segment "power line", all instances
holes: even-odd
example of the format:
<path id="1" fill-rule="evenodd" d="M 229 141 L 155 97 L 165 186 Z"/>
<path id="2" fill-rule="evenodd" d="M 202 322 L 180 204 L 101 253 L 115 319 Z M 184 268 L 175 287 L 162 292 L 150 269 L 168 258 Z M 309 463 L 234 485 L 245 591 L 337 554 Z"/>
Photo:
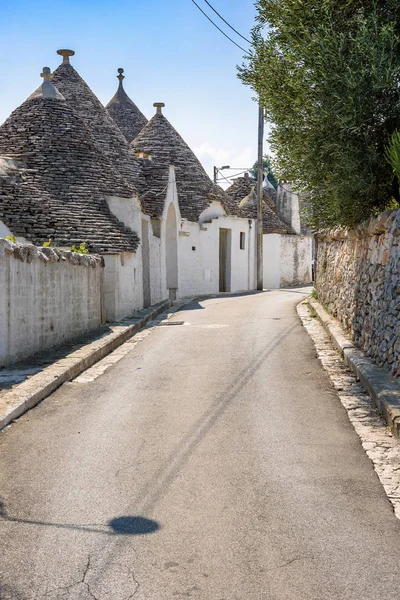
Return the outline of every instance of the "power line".
<path id="1" fill-rule="evenodd" d="M 214 8 L 213 7 L 208 0 L 204 0 L 209 7 L 217 14 L 219 18 L 223 21 L 238 35 L 243 39 L 250 44 L 253 43 L 241 34 L 224 19 L 220 13 Z"/>
<path id="2" fill-rule="evenodd" d="M 201 8 L 195 1 L 196 0 L 191 0 L 202 13 L 219 31 L 229 40 L 236 46 L 240 49 L 248 55 L 248 51 L 243 48 L 238 44 L 231 38 L 213 21 Z"/>
<path id="3" fill-rule="evenodd" d="M 229 183 L 231 184 L 232 182 L 233 181 L 241 175 L 248 172 L 250 170 L 248 169 L 245 170 L 240 173 L 234 175 L 237 177 L 233 178 L 229 178 L 225 177 L 219 170 L 219 177 L 223 178 L 224 179 Z"/>

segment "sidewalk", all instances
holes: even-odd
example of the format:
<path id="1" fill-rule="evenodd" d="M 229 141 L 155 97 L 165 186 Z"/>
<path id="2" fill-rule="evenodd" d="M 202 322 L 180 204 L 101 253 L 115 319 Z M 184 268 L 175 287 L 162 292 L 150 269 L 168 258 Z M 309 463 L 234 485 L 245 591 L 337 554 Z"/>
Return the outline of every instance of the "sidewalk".
<path id="1" fill-rule="evenodd" d="M 78 340 L 73 341 L 34 356 L 28 361 L 17 364 L 10 368 L 0 370 L 0 430 L 40 402 L 65 382 L 70 381 L 113 351 L 140 330 L 150 321 L 162 313 L 173 304 L 169 299 L 158 304 L 134 313 L 131 317 L 118 322 L 105 325 Z"/>
<path id="2" fill-rule="evenodd" d="M 390 430 L 396 438 L 400 440 L 400 381 L 392 376 L 382 368 L 378 366 L 360 350 L 353 343 L 346 335 L 340 323 L 326 311 L 319 302 L 310 297 L 306 300 L 329 335 L 335 347 L 342 357 L 346 365 L 351 369 L 366 391 L 370 396 L 383 416 Z"/>

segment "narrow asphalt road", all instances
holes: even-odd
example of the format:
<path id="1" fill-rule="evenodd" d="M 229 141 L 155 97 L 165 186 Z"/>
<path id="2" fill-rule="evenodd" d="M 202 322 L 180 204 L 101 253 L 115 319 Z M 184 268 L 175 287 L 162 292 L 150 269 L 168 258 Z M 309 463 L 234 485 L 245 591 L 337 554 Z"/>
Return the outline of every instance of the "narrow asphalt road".
<path id="1" fill-rule="evenodd" d="M 218 298 L 190 304 L 172 318 L 185 324 L 158 327 L 118 362 L 91 383 L 70 382 L 0 435 L 0 600 L 176 600 L 188 598 L 207 600 L 398 600 L 400 596 L 400 525 L 330 383 L 316 358 L 313 344 L 298 320 L 295 307 L 306 291 L 300 289 Z"/>

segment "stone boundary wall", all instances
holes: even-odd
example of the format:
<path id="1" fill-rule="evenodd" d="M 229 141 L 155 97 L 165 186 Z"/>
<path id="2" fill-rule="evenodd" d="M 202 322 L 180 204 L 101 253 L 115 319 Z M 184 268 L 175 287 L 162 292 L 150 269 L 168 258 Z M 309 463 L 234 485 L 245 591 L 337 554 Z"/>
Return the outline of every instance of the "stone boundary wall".
<path id="1" fill-rule="evenodd" d="M 101 257 L 93 255 L 86 255 L 50 248 L 39 248 L 31 244 L 14 243 L 0 238 L 0 368 L 27 358 L 34 354 L 65 342 L 97 328 L 103 321 L 102 295 L 103 291 L 103 261 Z"/>
<path id="2" fill-rule="evenodd" d="M 328 232 L 322 232 L 317 235 L 316 268 L 316 282 L 315 286 L 319 299 L 331 314 L 338 319 L 351 335 L 356 344 L 380 365 L 388 369 L 393 375 L 400 376 L 400 211 L 385 211 L 377 218 L 372 219 L 353 230 L 340 229 Z"/>

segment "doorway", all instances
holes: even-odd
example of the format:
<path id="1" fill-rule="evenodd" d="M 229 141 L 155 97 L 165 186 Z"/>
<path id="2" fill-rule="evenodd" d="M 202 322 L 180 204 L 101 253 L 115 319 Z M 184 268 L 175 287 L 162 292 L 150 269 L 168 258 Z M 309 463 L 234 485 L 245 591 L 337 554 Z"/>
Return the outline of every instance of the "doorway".
<path id="1" fill-rule="evenodd" d="M 221 228 L 219 231 L 219 292 L 229 292 L 231 289 L 231 230 Z"/>
<path id="2" fill-rule="evenodd" d="M 167 212 L 166 231 L 166 277 L 167 287 L 169 291 L 169 296 L 171 300 L 175 300 L 177 296 L 178 282 L 178 263 L 177 240 L 177 226 L 176 211 L 174 205 L 170 204 Z"/>

